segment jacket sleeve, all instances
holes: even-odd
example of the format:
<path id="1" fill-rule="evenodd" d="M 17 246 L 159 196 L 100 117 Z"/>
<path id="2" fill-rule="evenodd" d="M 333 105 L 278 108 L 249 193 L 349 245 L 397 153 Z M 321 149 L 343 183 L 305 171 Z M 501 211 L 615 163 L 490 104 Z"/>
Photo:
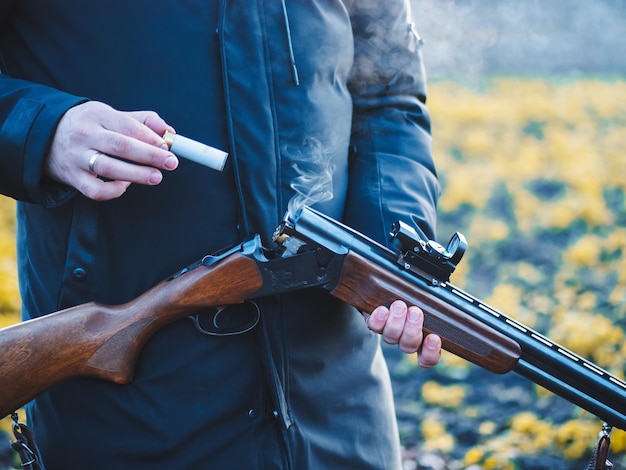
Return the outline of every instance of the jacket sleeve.
<path id="1" fill-rule="evenodd" d="M 18 200 L 40 204 L 50 207 L 61 203 L 75 192 L 71 188 L 54 182 L 43 174 L 43 160 L 49 148 L 51 140 L 59 120 L 68 109 L 83 101 L 83 99 L 52 88 L 13 78 L 0 74 L 0 193 Z"/>
<path id="2" fill-rule="evenodd" d="M 349 6 L 355 43 L 355 58 L 349 86 L 353 96 L 354 108 L 348 196 L 344 220 L 350 226 L 383 243 L 388 241 L 388 233 L 392 223 L 401 220 L 414 226 L 423 235 L 434 240 L 436 217 L 436 205 L 440 190 L 432 155 L 429 115 L 425 106 L 426 98 L 425 74 L 421 54 L 421 41 L 412 25 L 408 0 L 365 0 L 352 2 Z"/>

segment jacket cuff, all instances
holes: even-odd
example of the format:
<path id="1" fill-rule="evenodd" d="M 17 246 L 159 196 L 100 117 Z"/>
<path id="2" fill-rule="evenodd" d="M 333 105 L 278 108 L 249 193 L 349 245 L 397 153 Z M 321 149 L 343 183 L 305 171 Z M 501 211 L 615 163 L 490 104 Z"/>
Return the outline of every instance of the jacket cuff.
<path id="1" fill-rule="evenodd" d="M 58 206 L 69 199 L 76 191 L 71 187 L 54 181 L 43 174 L 43 161 L 49 150 L 54 133 L 60 119 L 68 109 L 84 101 L 86 99 L 45 87 L 40 87 L 35 97 L 25 96 L 18 97 L 0 128 L 0 140 L 3 148 L 2 177 L 0 177 L 0 185 L 3 193 L 16 199 L 39 204 L 48 207 Z"/>
<path id="2" fill-rule="evenodd" d="M 48 100 L 37 115 L 32 125 L 31 130 L 25 143 L 24 156 L 24 169 L 23 180 L 25 189 L 32 200 L 47 207 L 55 207 L 62 204 L 71 198 L 77 192 L 74 188 L 55 181 L 43 174 L 43 158 L 48 154 L 53 137 L 60 119 L 68 109 L 86 101 L 86 99 L 63 93 L 59 93 L 53 100 Z"/>

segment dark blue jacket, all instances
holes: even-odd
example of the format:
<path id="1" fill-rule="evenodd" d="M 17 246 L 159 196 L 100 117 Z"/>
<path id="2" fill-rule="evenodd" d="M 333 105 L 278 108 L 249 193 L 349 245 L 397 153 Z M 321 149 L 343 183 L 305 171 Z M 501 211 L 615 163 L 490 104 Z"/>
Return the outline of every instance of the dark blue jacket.
<path id="1" fill-rule="evenodd" d="M 266 241 L 288 208 L 298 170 L 316 155 L 332 168 L 333 199 L 315 206 L 383 243 L 392 222 L 400 218 L 433 237 L 438 185 L 434 169 L 419 41 L 410 24 L 404 0 L 223 0 L 147 1 L 18 0 L 0 6 L 0 192 L 18 200 L 18 264 L 25 319 L 92 300 L 112 304 L 127 302 L 180 268 L 205 255 L 259 233 Z M 48 469 L 316 468 L 399 468 L 399 450 L 389 380 L 377 337 L 367 330 L 359 313 L 320 292 L 314 290 L 261 300 L 262 323 L 249 333 L 226 337 L 204 336 L 186 318 L 160 330 L 141 351 L 133 384 L 118 385 L 90 379 L 70 380 L 53 388 L 27 407 Z M 86 100 L 100 100 L 120 110 L 152 109 L 185 135 L 229 151 L 230 157 L 223 174 L 185 160 L 156 187 L 132 186 L 122 198 L 104 203 L 92 201 L 42 175 L 42 162 L 63 112 Z"/>

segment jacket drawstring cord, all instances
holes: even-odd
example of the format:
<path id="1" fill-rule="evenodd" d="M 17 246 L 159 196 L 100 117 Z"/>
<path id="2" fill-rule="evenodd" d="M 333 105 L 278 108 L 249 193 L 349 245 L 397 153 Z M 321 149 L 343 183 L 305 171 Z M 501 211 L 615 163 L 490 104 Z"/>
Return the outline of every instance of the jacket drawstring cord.
<path id="1" fill-rule="evenodd" d="M 297 87 L 300 83 L 299 78 L 298 71 L 295 59 L 293 48 L 290 25 L 285 0 L 281 0 L 287 38 L 290 60 L 291 67 L 293 79 Z"/>

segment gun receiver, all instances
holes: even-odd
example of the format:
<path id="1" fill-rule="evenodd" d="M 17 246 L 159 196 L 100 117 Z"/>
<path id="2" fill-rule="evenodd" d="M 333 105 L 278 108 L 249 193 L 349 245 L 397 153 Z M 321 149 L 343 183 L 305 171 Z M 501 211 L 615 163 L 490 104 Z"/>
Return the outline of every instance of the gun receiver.
<path id="1" fill-rule="evenodd" d="M 265 296 L 311 287 L 317 287 L 365 312 L 398 299 L 421 307 L 425 315 L 424 332 L 439 334 L 445 349 L 495 373 L 516 372 L 596 415 L 609 424 L 626 430 L 626 383 L 450 284 L 448 280 L 465 251 L 466 241 L 457 233 L 446 248 L 431 241 L 421 240 L 413 230 L 399 222 L 392 227 L 392 239 L 398 251 L 391 250 L 313 209 L 305 207 L 292 216 L 286 216 L 274 233 L 275 249 L 264 249 L 258 236 L 222 253 L 208 256 L 176 273 L 135 299 L 123 305 L 112 306 L 91 302 L 8 327 L 0 330 L 0 375 L 4 378 L 0 387 L 0 415 L 4 417 L 56 383 L 71 377 L 90 376 L 118 383 L 129 383 L 139 351 L 156 331 L 171 322 L 208 308 L 240 303 Z"/>

